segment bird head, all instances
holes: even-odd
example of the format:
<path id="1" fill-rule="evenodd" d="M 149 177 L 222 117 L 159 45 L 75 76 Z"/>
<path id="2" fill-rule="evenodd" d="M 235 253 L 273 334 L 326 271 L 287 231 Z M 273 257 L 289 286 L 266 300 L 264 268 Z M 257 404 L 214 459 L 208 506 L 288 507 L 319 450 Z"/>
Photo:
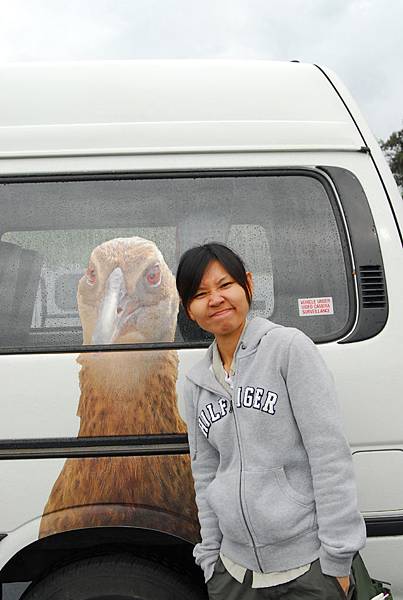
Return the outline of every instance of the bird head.
<path id="1" fill-rule="evenodd" d="M 125 344 L 168 341 L 173 341 L 175 332 L 179 302 L 174 277 L 157 246 L 151 241 L 138 237 L 118 238 L 102 243 L 92 251 L 86 273 L 79 281 L 77 296 L 79 313 L 83 329 L 83 344 L 105 344 L 120 343 Z"/>

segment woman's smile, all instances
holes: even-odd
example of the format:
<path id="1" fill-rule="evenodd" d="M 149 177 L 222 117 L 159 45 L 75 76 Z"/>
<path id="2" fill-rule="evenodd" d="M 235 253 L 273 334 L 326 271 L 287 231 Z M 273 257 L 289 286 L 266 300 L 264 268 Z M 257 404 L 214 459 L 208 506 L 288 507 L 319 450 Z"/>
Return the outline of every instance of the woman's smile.
<path id="1" fill-rule="evenodd" d="M 210 315 L 210 318 L 217 319 L 224 317 L 225 317 L 229 314 L 235 309 L 232 308 L 225 308 L 227 309 L 222 309 Z"/>

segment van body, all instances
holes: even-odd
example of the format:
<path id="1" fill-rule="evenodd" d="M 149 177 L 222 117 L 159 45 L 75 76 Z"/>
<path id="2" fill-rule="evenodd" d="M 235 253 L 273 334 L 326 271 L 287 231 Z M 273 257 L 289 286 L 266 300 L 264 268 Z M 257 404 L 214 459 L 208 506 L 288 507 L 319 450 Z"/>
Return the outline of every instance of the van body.
<path id="1" fill-rule="evenodd" d="M 125 61 L 1 65 L 0 130 L 0 463 L 1 496 L 0 525 L 0 579 L 4 588 L 13 582 L 32 582 L 23 598 L 53 598 L 55 581 L 84 600 L 83 581 L 93 582 L 112 560 L 123 582 L 134 572 L 133 587 L 117 591 L 130 599 L 141 588 L 144 600 L 164 597 L 159 585 L 178 585 L 178 598 L 204 596 L 200 573 L 193 565 L 192 550 L 199 536 L 187 445 L 182 388 L 186 371 L 201 358 L 211 339 L 187 319 L 178 303 L 173 278 L 180 254 L 192 245 L 214 240 L 228 244 L 243 257 L 256 282 L 251 314 L 301 329 L 315 341 L 334 376 L 354 461 L 360 508 L 366 520 L 368 541 L 362 553 L 372 576 L 391 583 L 395 598 L 403 600 L 403 425 L 402 413 L 402 198 L 378 145 L 347 90 L 331 71 L 309 64 L 256 61 Z M 152 585 L 144 574 L 151 568 L 155 576 Z"/>

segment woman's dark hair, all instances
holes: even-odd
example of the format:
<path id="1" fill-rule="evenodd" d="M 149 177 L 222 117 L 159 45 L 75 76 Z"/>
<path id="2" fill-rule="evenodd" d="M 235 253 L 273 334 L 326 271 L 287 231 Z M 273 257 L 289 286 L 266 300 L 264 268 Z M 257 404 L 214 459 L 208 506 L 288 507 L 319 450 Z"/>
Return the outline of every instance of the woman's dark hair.
<path id="1" fill-rule="evenodd" d="M 241 258 L 232 250 L 223 244 L 215 242 L 205 244 L 188 249 L 181 257 L 178 266 L 176 277 L 176 285 L 185 311 L 188 316 L 188 306 L 199 288 L 202 277 L 207 267 L 212 260 L 217 260 L 238 284 L 244 289 L 248 303 L 251 304 L 251 293 L 248 284 L 245 266 Z"/>

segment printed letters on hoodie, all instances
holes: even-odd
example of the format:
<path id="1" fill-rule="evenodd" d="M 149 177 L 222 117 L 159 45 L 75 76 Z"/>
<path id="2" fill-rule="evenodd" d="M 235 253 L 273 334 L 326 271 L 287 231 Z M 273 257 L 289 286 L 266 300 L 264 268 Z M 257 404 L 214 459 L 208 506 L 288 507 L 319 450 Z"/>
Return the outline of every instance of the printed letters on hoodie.
<path id="1" fill-rule="evenodd" d="M 253 409 L 269 415 L 275 415 L 275 407 L 278 398 L 278 394 L 270 390 L 265 390 L 264 388 L 251 386 L 238 386 L 236 393 L 236 404 L 237 408 L 242 408 Z M 212 402 L 206 405 L 205 409 L 202 409 L 199 414 L 198 421 L 199 426 L 204 435 L 208 438 L 211 426 L 229 414 L 229 401 L 225 398 L 219 397 L 215 407 Z"/>

